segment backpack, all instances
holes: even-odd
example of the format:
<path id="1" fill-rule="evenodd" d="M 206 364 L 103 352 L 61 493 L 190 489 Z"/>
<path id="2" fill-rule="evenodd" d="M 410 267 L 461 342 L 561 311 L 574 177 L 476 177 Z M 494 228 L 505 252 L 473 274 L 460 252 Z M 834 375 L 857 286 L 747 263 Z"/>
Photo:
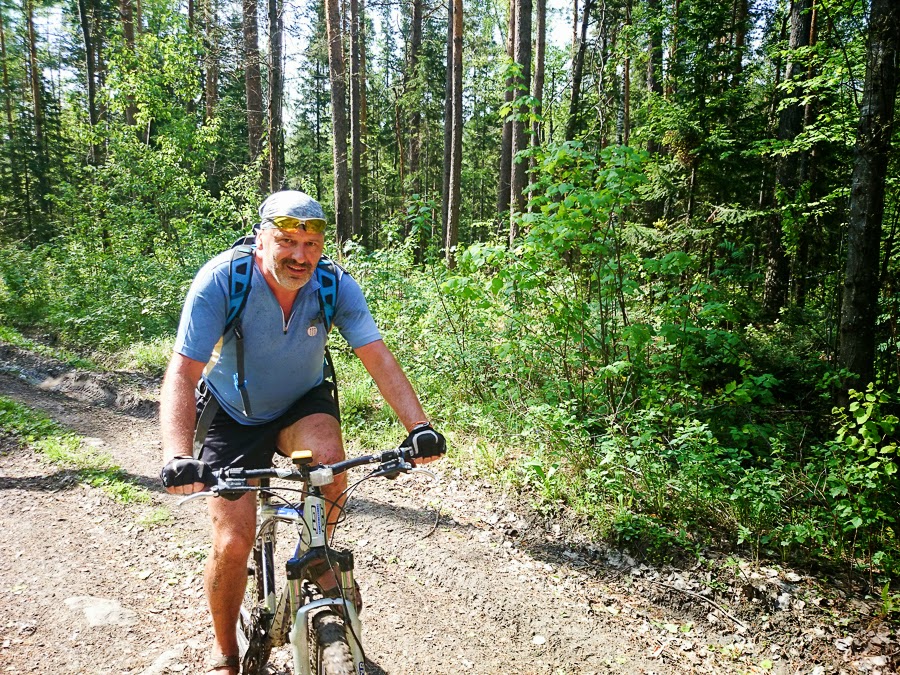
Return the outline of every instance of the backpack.
<path id="1" fill-rule="evenodd" d="M 251 286 L 254 264 L 255 236 L 249 235 L 233 243 L 228 276 L 229 295 L 227 316 L 223 335 L 233 332 L 235 338 L 236 370 L 233 376 L 234 384 L 240 395 L 244 414 L 249 417 L 252 411 L 246 385 L 244 366 L 243 330 L 241 320 Z M 339 282 L 336 263 L 326 256 L 322 255 L 314 272 L 315 278 L 319 283 L 318 295 L 320 308 L 319 317 L 325 326 L 326 334 L 331 332 L 336 307 Z M 194 455 L 198 456 L 200 447 L 219 406 L 215 398 L 203 388 L 202 395 L 204 399 L 195 432 Z M 326 344 L 323 371 L 325 378 L 332 380 L 335 403 L 338 404 L 337 383 L 331 356 Z"/>

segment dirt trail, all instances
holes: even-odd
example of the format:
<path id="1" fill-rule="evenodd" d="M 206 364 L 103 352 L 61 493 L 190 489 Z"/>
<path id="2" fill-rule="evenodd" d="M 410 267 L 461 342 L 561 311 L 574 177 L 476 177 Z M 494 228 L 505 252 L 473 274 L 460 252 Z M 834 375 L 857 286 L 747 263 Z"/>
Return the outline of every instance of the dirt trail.
<path id="1" fill-rule="evenodd" d="M 367 656 L 379 672 L 391 674 L 502 673 L 822 673 L 839 671 L 893 672 L 885 653 L 897 652 L 893 631 L 875 628 L 883 649 L 839 644 L 849 629 L 823 623 L 824 612 L 810 612 L 799 581 L 787 592 L 778 578 L 784 612 L 732 606 L 701 583 L 712 580 L 709 571 L 655 570 L 620 553 L 595 546 L 541 520 L 511 496 L 499 494 L 446 463 L 436 463 L 439 481 L 406 477 L 393 481 L 367 481 L 357 492 L 338 540 L 356 551 L 358 577 L 367 606 L 362 615 Z M 158 487 L 158 430 L 150 383 L 133 378 L 67 373 L 63 365 L 6 348 L 0 373 L 0 393 L 44 412 L 107 454 L 150 493 L 150 503 L 124 506 L 5 437 L 0 450 L 0 673 L 70 673 L 125 674 L 202 673 L 211 638 L 201 581 L 207 534 L 205 507 L 195 504 L 180 508 Z M 852 627 L 872 608 L 864 604 L 846 623 Z M 284 673 L 285 655 L 274 655 L 272 673 Z M 172 516 L 159 524 L 160 508 Z"/>

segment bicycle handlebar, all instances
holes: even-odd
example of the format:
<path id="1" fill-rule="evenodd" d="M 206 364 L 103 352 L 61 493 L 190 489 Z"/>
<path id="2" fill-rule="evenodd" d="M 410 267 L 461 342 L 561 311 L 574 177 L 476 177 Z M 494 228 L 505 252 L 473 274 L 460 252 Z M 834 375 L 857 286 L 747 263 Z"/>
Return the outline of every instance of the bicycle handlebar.
<path id="1" fill-rule="evenodd" d="M 194 499 L 217 496 L 236 495 L 259 488 L 247 485 L 246 480 L 261 478 L 276 478 L 291 481 L 309 481 L 310 485 L 319 486 L 331 483 L 334 476 L 356 467 L 372 464 L 380 464 L 369 477 L 395 477 L 400 473 L 407 473 L 415 469 L 411 448 L 396 448 L 378 454 L 366 455 L 348 459 L 332 464 L 321 464 L 299 469 L 295 467 L 287 468 L 270 467 L 262 469 L 226 468 L 213 471 L 215 484 L 209 486 L 207 490 L 191 494 L 178 501 L 178 506 Z"/>
<path id="2" fill-rule="evenodd" d="M 312 474 L 318 471 L 329 470 L 334 476 L 356 467 L 371 464 L 407 463 L 413 459 L 410 449 L 397 448 L 374 455 L 365 455 L 348 459 L 332 464 L 322 464 L 311 466 L 302 472 L 295 468 L 281 469 L 274 467 L 263 469 L 250 469 L 230 468 L 222 469 L 220 473 L 229 478 L 247 479 L 256 478 L 279 478 L 289 480 L 305 480 L 308 474 Z"/>

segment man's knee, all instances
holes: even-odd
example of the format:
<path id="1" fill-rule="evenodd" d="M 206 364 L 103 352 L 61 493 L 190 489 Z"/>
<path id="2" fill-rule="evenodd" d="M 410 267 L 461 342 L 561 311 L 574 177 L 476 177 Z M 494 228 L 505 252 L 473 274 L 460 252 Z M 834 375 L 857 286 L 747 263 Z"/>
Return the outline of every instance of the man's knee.
<path id="1" fill-rule="evenodd" d="M 215 532 L 213 538 L 212 554 L 215 558 L 226 561 L 246 562 L 255 540 L 255 532 L 251 529 L 247 531 L 232 529 Z"/>
<path id="2" fill-rule="evenodd" d="M 340 424 L 333 416 L 322 413 L 317 413 L 303 418 L 281 431 L 278 438 L 278 446 L 284 454 L 289 455 L 296 450 L 307 449 L 312 451 L 315 462 L 328 464 L 343 460 L 345 456 L 342 440 Z"/>
<path id="3" fill-rule="evenodd" d="M 342 445 L 338 444 L 339 445 L 324 446 L 313 450 L 313 455 L 316 462 L 324 464 L 331 464 L 342 461 L 346 456 Z"/>
<path id="4" fill-rule="evenodd" d="M 218 560 L 245 562 L 255 541 L 255 499 L 251 492 L 235 502 L 219 501 L 210 504 L 210 513 L 212 528 L 212 555 Z"/>

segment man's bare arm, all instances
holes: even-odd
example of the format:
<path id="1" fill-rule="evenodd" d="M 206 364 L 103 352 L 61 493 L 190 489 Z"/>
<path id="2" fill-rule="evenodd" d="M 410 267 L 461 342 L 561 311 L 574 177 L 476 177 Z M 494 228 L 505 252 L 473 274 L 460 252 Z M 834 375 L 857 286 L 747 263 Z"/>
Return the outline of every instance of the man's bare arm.
<path id="1" fill-rule="evenodd" d="M 196 420 L 196 411 L 194 391 L 206 364 L 175 353 L 171 359 L 166 372 L 161 391 L 160 420 L 162 438 L 163 460 L 164 464 L 174 457 L 179 456 L 191 457 L 193 453 L 193 439 Z"/>
<path id="2" fill-rule="evenodd" d="M 400 421 L 409 432 L 417 422 L 428 421 L 418 398 L 401 367 L 383 341 L 379 340 L 356 349 L 355 352 L 375 382 L 381 394 L 397 415 Z"/>

